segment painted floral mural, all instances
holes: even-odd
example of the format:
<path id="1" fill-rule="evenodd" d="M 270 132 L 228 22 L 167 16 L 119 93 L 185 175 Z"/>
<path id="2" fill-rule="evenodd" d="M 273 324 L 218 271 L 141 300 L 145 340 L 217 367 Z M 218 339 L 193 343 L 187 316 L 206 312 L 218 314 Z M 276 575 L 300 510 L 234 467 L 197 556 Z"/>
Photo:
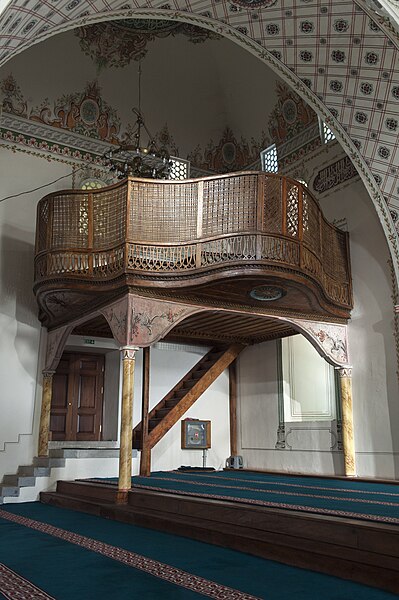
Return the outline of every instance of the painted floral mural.
<path id="1" fill-rule="evenodd" d="M 159 20 L 126 19 L 103 23 L 99 23 L 77 29 L 75 33 L 79 39 L 82 51 L 94 61 L 99 69 L 106 68 L 122 68 L 129 64 L 132 60 L 139 61 L 145 56 L 148 50 L 147 45 L 157 39 L 179 35 L 183 35 L 192 43 L 202 43 L 209 39 L 216 40 L 222 37 L 212 32 L 187 23 Z"/>

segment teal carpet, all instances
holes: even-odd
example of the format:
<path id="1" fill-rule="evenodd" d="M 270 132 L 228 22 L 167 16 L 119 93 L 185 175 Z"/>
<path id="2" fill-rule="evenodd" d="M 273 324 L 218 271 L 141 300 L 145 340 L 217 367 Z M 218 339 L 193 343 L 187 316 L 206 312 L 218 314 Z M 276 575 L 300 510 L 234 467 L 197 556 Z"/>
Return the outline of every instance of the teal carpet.
<path id="1" fill-rule="evenodd" d="M 268 474 L 233 470 L 235 471 L 205 472 L 155 472 L 149 477 L 132 477 L 132 487 L 185 494 L 267 506 L 344 517 L 363 519 L 399 525 L 399 485 L 309 477 Z M 117 478 L 92 480 L 117 485 Z"/>
<path id="2" fill-rule="evenodd" d="M 261 598 L 268 600 L 351 600 L 355 597 L 364 600 L 395 600 L 396 595 L 329 576 L 311 572 L 180 537 L 37 503 L 4 505 L 0 511 L 0 562 L 57 600 L 133 600 L 177 600 L 181 599 L 194 600 L 209 597 L 219 597 L 228 600 Z M 193 575 L 230 588 L 221 595 L 202 594 L 141 571 L 95 551 L 94 539 L 165 564 Z M 32 529 L 22 524 L 7 520 L 7 516 L 13 519 L 31 519 L 76 534 L 72 543 L 45 532 Z M 80 535 L 91 539 L 93 550 L 78 546 Z M 0 598 L 11 598 L 4 595 Z"/>

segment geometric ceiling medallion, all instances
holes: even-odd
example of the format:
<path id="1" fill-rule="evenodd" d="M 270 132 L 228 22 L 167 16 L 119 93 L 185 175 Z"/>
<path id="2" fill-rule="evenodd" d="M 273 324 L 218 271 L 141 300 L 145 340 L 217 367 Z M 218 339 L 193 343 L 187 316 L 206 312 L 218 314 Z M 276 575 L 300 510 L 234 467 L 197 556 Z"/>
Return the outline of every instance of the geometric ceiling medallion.
<path id="1" fill-rule="evenodd" d="M 280 299 L 286 294 L 285 290 L 279 287 L 267 285 L 263 285 L 255 287 L 251 290 L 249 294 L 252 299 L 260 301 L 265 302 L 275 301 Z"/>
<path id="2" fill-rule="evenodd" d="M 264 8 L 268 8 L 272 6 L 277 3 L 277 0 L 232 0 L 232 4 L 238 5 L 244 8 L 255 9 Z"/>

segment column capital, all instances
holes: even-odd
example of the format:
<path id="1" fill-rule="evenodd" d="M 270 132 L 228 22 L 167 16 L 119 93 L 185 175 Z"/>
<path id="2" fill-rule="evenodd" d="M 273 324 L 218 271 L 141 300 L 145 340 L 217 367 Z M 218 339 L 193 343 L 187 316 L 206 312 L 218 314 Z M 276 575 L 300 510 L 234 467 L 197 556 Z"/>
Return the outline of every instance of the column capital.
<path id="1" fill-rule="evenodd" d="M 340 378 L 342 378 L 346 377 L 351 378 L 352 376 L 352 367 L 350 366 L 346 366 L 348 367 L 341 367 L 337 368 L 338 374 Z"/>
<path id="2" fill-rule="evenodd" d="M 136 353 L 139 349 L 139 347 L 131 346 L 124 346 L 119 348 L 122 355 L 122 360 L 135 360 L 135 355 Z"/>
<path id="3" fill-rule="evenodd" d="M 43 378 L 52 378 L 56 371 L 52 370 L 43 370 L 42 372 Z"/>

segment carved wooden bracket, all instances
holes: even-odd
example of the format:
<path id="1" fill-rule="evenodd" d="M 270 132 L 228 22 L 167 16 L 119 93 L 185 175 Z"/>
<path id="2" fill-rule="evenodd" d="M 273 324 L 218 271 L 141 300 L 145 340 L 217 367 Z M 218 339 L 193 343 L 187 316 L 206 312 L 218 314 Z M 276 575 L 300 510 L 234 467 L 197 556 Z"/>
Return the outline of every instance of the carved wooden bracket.
<path id="1" fill-rule="evenodd" d="M 137 296 L 128 294 L 121 299 L 100 310 L 101 314 L 106 318 L 115 339 L 122 346 L 132 346 L 145 347 L 153 344 L 162 338 L 177 324 L 189 315 L 200 312 L 204 309 L 187 305 Z"/>
<path id="2" fill-rule="evenodd" d="M 289 322 L 303 334 L 325 360 L 336 367 L 340 367 L 349 366 L 348 340 L 347 337 L 347 325 L 341 324 L 336 324 L 296 319 L 283 319 Z"/>
<path id="3" fill-rule="evenodd" d="M 46 357 L 45 366 L 42 373 L 54 373 L 60 360 L 68 338 L 75 325 L 67 325 L 48 332 Z"/>

